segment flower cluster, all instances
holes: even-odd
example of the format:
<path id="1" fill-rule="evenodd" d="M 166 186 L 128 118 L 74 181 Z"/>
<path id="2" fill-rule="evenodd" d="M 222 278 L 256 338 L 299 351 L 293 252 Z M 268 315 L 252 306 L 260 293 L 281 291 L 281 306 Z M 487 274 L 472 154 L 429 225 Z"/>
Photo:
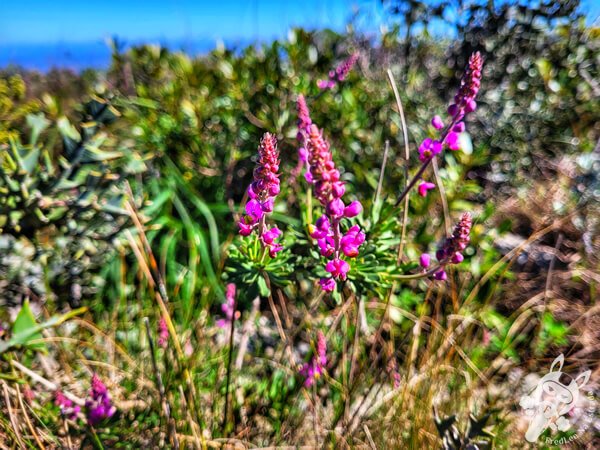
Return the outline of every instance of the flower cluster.
<path id="1" fill-rule="evenodd" d="M 362 212 L 362 204 L 358 201 L 354 201 L 346 205 L 341 198 L 345 192 L 345 184 L 340 179 L 340 172 L 336 168 L 328 142 L 323 137 L 322 133 L 315 124 L 311 124 L 306 137 L 306 147 L 308 151 L 309 173 L 307 179 L 314 187 L 314 194 L 326 211 L 310 229 L 310 236 L 317 240 L 321 255 L 331 259 L 326 265 L 325 269 L 332 277 L 320 279 L 320 284 L 323 290 L 330 292 L 336 288 L 336 280 L 345 280 L 350 267 L 349 263 L 341 258 L 342 254 L 350 258 L 358 256 L 358 249 L 365 240 L 365 235 L 356 224 L 343 235 L 340 229 L 340 223 L 343 218 L 353 218 Z"/>
<path id="2" fill-rule="evenodd" d="M 248 195 L 250 199 L 246 204 L 245 213 L 239 223 L 240 232 L 241 236 L 248 236 L 256 229 L 263 247 L 269 250 L 269 254 L 273 259 L 283 246 L 275 242 L 283 233 L 275 226 L 267 230 L 265 220 L 267 214 L 273 211 L 275 197 L 280 193 L 279 169 L 279 153 L 276 139 L 271 133 L 265 133 L 258 148 L 259 160 L 253 174 L 254 179 L 248 189 Z"/>
<path id="3" fill-rule="evenodd" d="M 221 309 L 224 314 L 226 318 L 217 320 L 217 325 L 221 328 L 225 328 L 229 327 L 231 323 L 235 320 L 239 319 L 240 315 L 240 311 L 235 311 L 235 304 L 236 286 L 232 283 L 228 283 L 226 290 L 226 299 L 225 303 L 221 304 Z"/>
<path id="4" fill-rule="evenodd" d="M 157 342 L 159 347 L 163 348 L 167 348 L 168 344 L 169 337 L 169 333 L 166 321 L 163 316 L 159 319 L 158 326 L 158 338 Z"/>
<path id="5" fill-rule="evenodd" d="M 447 279 L 447 275 L 443 267 L 448 264 L 457 264 L 463 261 L 464 257 L 462 253 L 468 245 L 470 240 L 470 232 L 472 225 L 472 216 L 468 213 L 463 213 L 460 220 L 454 229 L 451 237 L 445 239 L 443 243 L 436 252 L 436 258 L 439 263 L 439 268 L 434 274 L 434 278 L 442 281 Z M 430 257 L 427 253 L 420 256 L 420 265 L 426 270 L 430 264 Z"/>
<path id="6" fill-rule="evenodd" d="M 305 379 L 305 386 L 308 387 L 312 386 L 323 373 L 327 364 L 327 356 L 326 354 L 327 350 L 326 339 L 323 333 L 320 330 L 318 333 L 316 354 L 315 354 L 310 362 L 303 364 L 300 368 L 299 372 Z"/>
<path id="7" fill-rule="evenodd" d="M 401 381 L 401 377 L 398 368 L 397 362 L 395 358 L 391 358 L 388 362 L 387 369 L 388 373 L 391 374 L 394 389 L 398 389 L 400 387 Z"/>
<path id="8" fill-rule="evenodd" d="M 470 57 L 468 66 L 462 78 L 458 93 L 454 98 L 454 102 L 448 108 L 448 113 L 450 116 L 450 123 L 446 129 L 442 119 L 437 115 L 432 118 L 431 124 L 437 130 L 442 130 L 440 139 L 436 140 L 427 137 L 421 144 L 418 149 L 420 161 L 426 164 L 434 157 L 442 151 L 444 144 L 450 150 L 455 151 L 460 150 L 460 135 L 465 129 L 464 119 L 467 114 L 474 111 L 477 105 L 475 101 L 481 82 L 483 59 L 478 51 Z M 418 187 L 418 193 L 422 196 L 426 196 L 429 189 L 433 189 L 436 185 L 426 181 L 422 181 Z"/>
<path id="9" fill-rule="evenodd" d="M 327 80 L 318 80 L 317 84 L 318 88 L 324 90 L 331 89 L 335 87 L 337 83 L 344 81 L 350 71 L 357 61 L 359 56 L 359 53 L 354 53 L 340 64 L 336 69 L 329 72 Z"/>
<path id="10" fill-rule="evenodd" d="M 87 420 L 90 425 L 95 426 L 99 424 L 104 420 L 113 416 L 117 409 L 112 405 L 112 401 L 106 387 L 96 374 L 93 374 L 91 382 L 91 387 L 86 402 Z"/>
<path id="11" fill-rule="evenodd" d="M 304 96 L 300 94 L 297 99 L 298 128 L 297 139 L 299 144 L 298 155 L 299 159 L 297 167 L 293 171 L 292 175 L 295 179 L 304 167 L 307 169 L 305 173 L 305 177 L 309 183 L 310 181 L 310 174 L 308 162 L 308 151 L 306 148 L 306 141 L 311 128 L 312 122 L 306 103 Z"/>
<path id="12" fill-rule="evenodd" d="M 61 391 L 56 391 L 55 394 L 54 402 L 60 409 L 61 415 L 66 418 L 72 420 L 76 419 L 81 409 L 79 406 L 74 404 L 72 400 L 68 399 Z"/>

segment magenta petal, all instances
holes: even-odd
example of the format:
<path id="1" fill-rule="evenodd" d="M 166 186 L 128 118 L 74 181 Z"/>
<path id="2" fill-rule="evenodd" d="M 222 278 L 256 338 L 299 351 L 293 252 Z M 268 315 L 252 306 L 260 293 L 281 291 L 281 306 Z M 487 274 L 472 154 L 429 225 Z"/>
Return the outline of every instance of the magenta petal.
<path id="1" fill-rule="evenodd" d="M 362 212 L 362 206 L 360 202 L 358 201 L 352 201 L 344 210 L 344 216 L 348 218 L 350 218 L 354 217 L 358 215 Z"/>

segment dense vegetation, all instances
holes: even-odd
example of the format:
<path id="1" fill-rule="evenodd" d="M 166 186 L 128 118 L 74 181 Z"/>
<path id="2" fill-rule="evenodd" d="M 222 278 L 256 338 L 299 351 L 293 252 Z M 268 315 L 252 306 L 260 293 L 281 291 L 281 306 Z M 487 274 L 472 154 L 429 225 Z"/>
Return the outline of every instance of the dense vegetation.
<path id="1" fill-rule="evenodd" d="M 599 342 L 598 326 L 600 154 L 600 30 L 587 26 L 571 2 L 558 2 L 558 8 L 471 9 L 468 24 L 459 24 L 457 40 L 440 40 L 415 24 L 414 8 L 406 10 L 388 3 L 400 24 L 375 42 L 355 33 L 291 31 L 287 40 L 236 51 L 219 49 L 197 58 L 149 45 L 125 50 L 114 41 L 112 66 L 106 71 L 34 73 L 7 67 L 0 76 L 0 374 L 0 439 L 7 447 L 100 448 L 314 446 L 388 448 L 437 448 L 464 448 L 476 441 L 498 448 L 523 448 L 525 424 L 518 403 L 525 374 L 545 370 L 562 351 L 573 367 L 598 370 Z M 300 124 L 295 104 L 302 93 L 312 118 L 331 145 L 331 155 L 345 185 L 344 202 L 360 201 L 362 209 L 345 213 L 343 232 L 357 224 L 365 234 L 347 276 L 323 291 L 318 280 L 332 273 L 314 238 L 320 214 L 338 217 L 306 178 L 297 151 L 311 131 Z M 444 122 L 472 52 L 481 51 L 484 65 L 476 110 L 468 114 L 457 152 L 445 150 L 429 163 L 422 177 L 436 186 L 425 195 L 398 197 L 423 163 L 421 143 L 442 133 L 430 120 L 438 114 Z M 253 225 L 247 189 L 263 165 L 271 138 L 278 140 L 280 187 L 267 222 L 280 228 L 282 249 L 269 256 L 261 230 L 241 238 L 238 221 Z M 464 211 L 473 214 L 470 241 L 457 264 L 446 264 L 444 278 L 430 273 L 421 255 L 444 246 Z M 359 56 L 353 69 L 327 89 L 317 87 L 338 64 L 354 53 Z M 427 7 L 419 17 L 443 17 L 443 10 Z M 594 449 L 593 427 L 579 442 Z M 265 132 L 273 134 L 263 142 L 260 161 L 255 151 Z M 456 425 L 461 438 L 450 437 Z"/>

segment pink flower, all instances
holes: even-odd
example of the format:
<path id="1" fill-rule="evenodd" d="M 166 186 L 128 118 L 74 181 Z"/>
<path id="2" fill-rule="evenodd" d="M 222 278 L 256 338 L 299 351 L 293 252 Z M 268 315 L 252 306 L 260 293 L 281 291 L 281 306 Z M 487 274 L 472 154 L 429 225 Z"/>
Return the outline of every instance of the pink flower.
<path id="1" fill-rule="evenodd" d="M 334 199 L 330 201 L 327 205 L 326 210 L 328 215 L 334 219 L 341 218 L 344 214 L 344 210 L 345 206 L 342 200 L 338 198 L 334 198 Z"/>
<path id="2" fill-rule="evenodd" d="M 168 344 L 169 337 L 169 333 L 166 321 L 163 316 L 159 319 L 158 326 L 158 338 L 157 342 L 159 347 L 166 348 L 167 348 Z"/>
<path id="3" fill-rule="evenodd" d="M 327 364 L 327 345 L 325 336 L 320 330 L 318 333 L 316 351 L 310 362 L 302 365 L 299 371 L 301 375 L 305 377 L 305 386 L 308 387 L 312 386 L 324 372 Z"/>
<path id="4" fill-rule="evenodd" d="M 58 406 L 60 410 L 62 416 L 68 419 L 72 420 L 76 420 L 79 413 L 81 409 L 80 406 L 76 405 L 69 399 L 60 391 L 56 391 L 55 394 L 54 404 Z"/>
<path id="5" fill-rule="evenodd" d="M 455 132 L 450 132 L 447 136 L 446 141 L 445 141 L 449 148 L 451 150 L 455 151 L 460 150 L 460 146 L 459 135 Z"/>
<path id="6" fill-rule="evenodd" d="M 442 119 L 437 115 L 435 115 L 432 119 L 432 121 L 431 122 L 433 127 L 438 130 L 442 129 L 444 126 Z"/>
<path id="7" fill-rule="evenodd" d="M 439 281 L 444 281 L 447 279 L 447 275 L 445 271 L 442 269 L 440 270 L 434 274 L 434 278 Z"/>
<path id="8" fill-rule="evenodd" d="M 442 145 L 440 141 L 429 139 L 431 138 L 426 138 L 421 144 L 418 150 L 419 152 L 419 159 L 423 162 L 427 161 L 442 151 Z"/>
<path id="9" fill-rule="evenodd" d="M 358 201 L 354 201 L 349 204 L 349 205 L 345 207 L 343 215 L 347 218 L 351 218 L 356 216 L 360 214 L 362 211 L 362 206 L 360 202 Z"/>
<path id="10" fill-rule="evenodd" d="M 325 270 L 330 273 L 334 278 L 338 278 L 344 280 L 345 280 L 348 272 L 350 268 L 349 264 L 344 260 L 339 259 L 335 259 L 330 261 L 326 265 Z"/>
<path id="11" fill-rule="evenodd" d="M 221 319 L 217 320 L 217 325 L 221 328 L 226 328 L 230 326 L 233 321 L 239 319 L 240 315 L 240 311 L 235 311 L 235 305 L 236 287 L 234 283 L 229 283 L 226 288 L 226 301 L 221 305 L 221 309 L 227 319 Z"/>
<path id="12" fill-rule="evenodd" d="M 430 265 L 431 258 L 429 254 L 425 253 L 420 256 L 420 264 L 422 268 L 427 269 Z"/>
<path id="13" fill-rule="evenodd" d="M 457 133 L 461 133 L 465 131 L 465 126 L 464 122 L 459 122 L 455 124 L 452 130 L 453 131 Z"/>
<path id="14" fill-rule="evenodd" d="M 318 88 L 322 90 L 331 89 L 335 87 L 338 82 L 344 81 L 350 71 L 355 64 L 358 59 L 358 53 L 354 53 L 339 65 L 336 69 L 329 72 L 329 80 L 318 80 L 317 83 Z"/>
<path id="15" fill-rule="evenodd" d="M 361 232 L 359 227 L 356 225 L 349 229 L 347 233 L 342 237 L 340 244 L 342 250 L 345 255 L 349 257 L 356 257 L 358 254 L 358 248 L 365 240 L 365 234 Z"/>
<path id="16" fill-rule="evenodd" d="M 336 285 L 335 279 L 331 278 L 323 278 L 321 279 L 320 279 L 319 283 L 322 289 L 326 292 L 331 292 L 335 289 Z"/>
<path id="17" fill-rule="evenodd" d="M 430 182 L 421 182 L 418 186 L 418 194 L 424 198 L 427 194 L 428 190 L 433 189 L 435 188 L 435 184 Z"/>
<path id="18" fill-rule="evenodd" d="M 87 420 L 90 425 L 95 426 L 99 424 L 103 421 L 113 416 L 117 409 L 112 405 L 112 401 L 106 387 L 95 373 L 92 375 L 91 388 L 88 394 L 88 398 L 86 401 Z"/>

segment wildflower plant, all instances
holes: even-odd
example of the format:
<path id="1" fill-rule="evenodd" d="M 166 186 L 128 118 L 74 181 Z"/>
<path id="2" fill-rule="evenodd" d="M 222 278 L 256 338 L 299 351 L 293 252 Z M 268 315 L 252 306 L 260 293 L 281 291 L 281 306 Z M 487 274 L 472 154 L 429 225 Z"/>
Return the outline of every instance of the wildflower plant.
<path id="1" fill-rule="evenodd" d="M 321 278 L 319 284 L 324 291 L 331 292 L 335 290 L 337 281 L 345 281 L 351 266 L 346 258 L 355 258 L 359 253 L 359 247 L 365 242 L 365 235 L 358 225 L 352 225 L 344 234 L 341 227 L 343 219 L 350 219 L 359 215 L 362 211 L 362 204 L 356 200 L 346 205 L 343 200 L 346 189 L 345 182 L 340 179 L 340 172 L 336 167 L 328 141 L 323 136 L 323 132 L 311 121 L 305 102 L 304 97 L 300 96 L 297 103 L 299 118 L 299 127 L 298 140 L 307 146 L 300 149 L 300 155 L 306 154 L 307 170 L 305 177 L 307 182 L 312 186 L 315 197 L 319 202 L 324 211 L 315 224 L 309 227 L 310 236 L 315 239 L 319 248 L 320 255 L 328 259 L 324 270 L 330 275 Z"/>
<path id="2" fill-rule="evenodd" d="M 258 158 L 256 166 L 253 172 L 253 180 L 246 191 L 248 200 L 238 223 L 238 228 L 241 242 L 232 244 L 229 256 L 230 263 L 227 269 L 234 281 L 250 287 L 250 295 L 256 295 L 254 287 L 258 288 L 258 293 L 266 297 L 270 291 L 266 277 L 267 272 L 271 279 L 278 284 L 284 285 L 293 268 L 289 261 L 290 256 L 289 252 L 285 252 L 283 242 L 285 238 L 277 225 L 270 225 L 267 220 L 269 215 L 275 210 L 275 201 L 281 189 L 279 176 L 280 155 L 277 145 L 277 138 L 267 131 L 263 136 L 258 147 Z M 229 318 L 228 302 L 223 307 L 223 311 Z"/>
<path id="3" fill-rule="evenodd" d="M 88 423 L 92 426 L 97 426 L 114 415 L 116 411 L 107 388 L 97 375 L 93 374 L 91 382 L 91 387 L 85 404 Z"/>

